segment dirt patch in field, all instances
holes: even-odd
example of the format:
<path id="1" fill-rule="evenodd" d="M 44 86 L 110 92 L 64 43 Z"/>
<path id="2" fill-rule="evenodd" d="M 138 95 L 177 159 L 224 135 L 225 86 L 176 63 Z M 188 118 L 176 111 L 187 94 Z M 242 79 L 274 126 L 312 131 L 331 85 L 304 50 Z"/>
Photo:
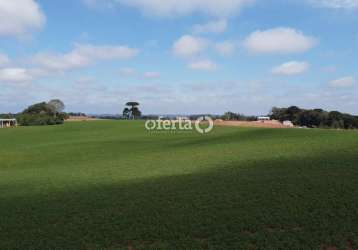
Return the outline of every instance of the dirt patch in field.
<path id="1" fill-rule="evenodd" d="M 93 118 L 85 116 L 71 116 L 67 119 L 65 120 L 70 122 L 87 121 L 93 121 L 98 120 L 100 119 L 94 118 Z"/>
<path id="2" fill-rule="evenodd" d="M 220 126 L 229 126 L 248 127 L 267 128 L 287 128 L 289 127 L 284 125 L 278 121 L 272 120 L 274 121 L 251 121 L 253 122 L 247 121 L 228 121 L 216 120 L 214 123 L 215 125 Z"/>

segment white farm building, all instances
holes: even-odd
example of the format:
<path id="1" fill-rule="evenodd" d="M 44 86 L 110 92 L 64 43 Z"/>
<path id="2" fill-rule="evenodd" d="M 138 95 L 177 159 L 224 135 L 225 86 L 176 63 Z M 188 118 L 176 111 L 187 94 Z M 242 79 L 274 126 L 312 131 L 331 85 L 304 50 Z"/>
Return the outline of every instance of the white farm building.
<path id="1" fill-rule="evenodd" d="M 17 120 L 15 119 L 0 119 L 0 128 L 12 127 L 16 127 L 17 125 Z"/>

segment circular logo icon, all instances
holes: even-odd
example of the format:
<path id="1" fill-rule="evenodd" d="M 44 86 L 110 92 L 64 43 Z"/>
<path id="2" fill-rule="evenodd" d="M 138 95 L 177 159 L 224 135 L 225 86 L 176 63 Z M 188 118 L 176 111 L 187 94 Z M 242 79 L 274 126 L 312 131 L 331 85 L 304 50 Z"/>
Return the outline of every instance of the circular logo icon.
<path id="1" fill-rule="evenodd" d="M 150 131 L 150 130 L 154 130 L 156 127 L 156 121 L 152 120 L 147 120 L 145 123 L 145 128 Z"/>
<path id="2" fill-rule="evenodd" d="M 198 133 L 205 134 L 211 132 L 214 126 L 214 122 L 212 118 L 208 116 L 201 116 L 203 117 L 199 117 L 195 122 L 195 127 Z M 208 124 L 209 125 L 205 128 L 203 128 L 200 126 L 204 124 Z"/>

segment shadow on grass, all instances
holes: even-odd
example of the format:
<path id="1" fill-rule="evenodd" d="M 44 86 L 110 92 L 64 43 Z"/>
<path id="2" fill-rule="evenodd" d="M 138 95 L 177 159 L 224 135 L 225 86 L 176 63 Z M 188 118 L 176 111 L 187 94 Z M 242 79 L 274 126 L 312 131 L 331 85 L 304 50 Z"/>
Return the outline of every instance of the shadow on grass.
<path id="1" fill-rule="evenodd" d="M 257 162 L 238 167 L 233 164 L 209 172 L 180 176 L 158 178 L 124 185 L 116 184 L 105 186 L 98 184 L 78 189 L 69 189 L 65 192 L 49 192 L 43 195 L 2 198 L 0 205 L 0 249 L 317 249 L 321 246 L 332 246 L 345 247 L 347 242 L 356 246 L 358 242 L 358 201 L 356 157 L 352 156 L 352 162 L 346 162 L 343 170 L 339 163 L 340 154 L 326 156 L 322 163 L 322 157 L 287 159 Z M 327 162 L 333 163 L 326 167 Z"/>
<path id="2" fill-rule="evenodd" d="M 282 140 L 291 140 L 307 138 L 311 140 L 318 137 L 321 137 L 322 135 L 316 131 L 312 131 L 293 129 L 280 129 L 260 128 L 225 128 L 221 131 L 225 131 L 224 135 L 220 133 L 215 133 L 207 135 L 197 135 L 195 138 L 191 137 L 187 137 L 176 138 L 168 144 L 166 146 L 177 148 L 195 147 L 208 145 L 233 144 L 242 144 L 250 142 L 259 142 L 263 144 L 267 141 L 272 140 L 278 141 L 278 138 L 282 138 Z M 282 133 L 282 131 L 289 131 L 291 133 Z M 326 137 L 331 134 L 325 134 Z M 228 132 L 229 129 L 233 131 Z M 333 137 L 335 135 L 331 133 Z"/>

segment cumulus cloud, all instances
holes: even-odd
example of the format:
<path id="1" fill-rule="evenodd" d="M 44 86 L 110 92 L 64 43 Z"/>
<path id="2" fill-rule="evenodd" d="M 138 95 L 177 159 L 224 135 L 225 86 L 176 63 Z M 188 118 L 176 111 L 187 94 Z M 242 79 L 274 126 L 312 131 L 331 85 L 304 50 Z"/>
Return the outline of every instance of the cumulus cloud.
<path id="1" fill-rule="evenodd" d="M 337 9 L 342 8 L 349 9 L 354 8 L 358 8 L 358 0 L 311 0 L 311 4 L 312 3 L 317 6 L 322 7 L 331 8 L 335 8 Z"/>
<path id="2" fill-rule="evenodd" d="M 173 48 L 173 53 L 177 56 L 185 58 L 189 58 L 197 55 L 201 52 L 207 49 L 209 44 L 207 40 L 197 37 L 189 35 L 184 35 L 174 43 Z"/>
<path id="3" fill-rule="evenodd" d="M 307 51 L 312 48 L 317 44 L 317 39 L 313 37 L 307 36 L 300 31 L 290 28 L 280 27 L 282 28 L 276 28 L 263 31 L 259 30 L 252 33 L 244 40 L 244 45 L 250 52 L 257 53 L 278 53 L 282 54 L 299 53 Z"/>
<path id="4" fill-rule="evenodd" d="M 197 34 L 206 33 L 222 33 L 226 31 L 228 25 L 226 20 L 218 20 L 214 21 L 211 21 L 207 23 L 194 25 L 193 30 L 193 32 Z"/>
<path id="5" fill-rule="evenodd" d="M 45 17 L 39 6 L 37 2 L 33 0 L 2 0 L 0 3 L 0 36 L 12 36 L 19 37 L 27 34 L 28 32 L 42 28 L 45 23 Z"/>
<path id="6" fill-rule="evenodd" d="M 192 62 L 188 65 L 190 69 L 196 70 L 209 71 L 213 71 L 217 69 L 217 67 L 216 63 L 215 63 L 210 60 L 200 60 Z"/>
<path id="7" fill-rule="evenodd" d="M 33 78 L 33 77 L 30 71 L 24 68 L 2 68 L 4 69 L 0 69 L 0 82 L 3 83 L 18 83 L 31 81 Z"/>
<path id="8" fill-rule="evenodd" d="M 44 68 L 51 70 L 58 71 L 62 71 L 85 67 L 90 65 L 100 60 L 112 60 L 116 59 L 123 60 L 133 58 L 140 52 L 136 49 L 125 46 L 97 46 L 86 44 L 76 44 L 74 49 L 70 52 L 65 54 L 41 53 L 36 55 L 33 59 L 34 63 Z"/>
<path id="9" fill-rule="evenodd" d="M 286 76 L 303 74 L 304 73 L 308 70 L 310 65 L 306 62 L 291 61 L 283 64 L 272 69 L 272 74 L 277 75 L 286 75 Z"/>
<path id="10" fill-rule="evenodd" d="M 223 41 L 225 42 L 220 42 L 216 44 L 215 45 L 215 49 L 220 55 L 224 56 L 228 56 L 232 55 L 235 51 L 236 47 L 236 44 L 234 42 L 230 41 Z"/>
<path id="11" fill-rule="evenodd" d="M 354 78 L 355 77 L 350 76 L 346 76 L 346 77 L 341 78 L 331 81 L 330 84 L 331 87 L 343 88 L 352 87 L 355 83 L 356 82 Z"/>
<path id="12" fill-rule="evenodd" d="M 63 54 L 43 53 L 36 54 L 28 60 L 25 60 L 26 64 L 25 66 L 8 66 L 10 63 L 10 59 L 5 55 L 0 54 L 0 66 L 4 67 L 0 69 L 0 83 L 4 84 L 17 83 L 27 83 L 45 76 L 49 76 L 54 73 L 63 72 L 69 70 L 86 67 L 101 60 L 126 59 L 132 58 L 138 54 L 138 50 L 123 46 L 98 46 L 77 44 L 73 50 L 68 53 Z"/>
<path id="13" fill-rule="evenodd" d="M 226 17 L 238 14 L 243 7 L 254 2 L 254 0 L 221 0 L 220 3 L 216 0 L 180 0 L 182 1 L 174 0 L 114 0 L 110 1 L 106 0 L 101 0 L 108 2 L 114 2 L 131 7 L 136 8 L 147 15 L 154 16 L 164 17 L 183 16 L 188 15 L 194 13 L 201 13 L 217 17 Z"/>

